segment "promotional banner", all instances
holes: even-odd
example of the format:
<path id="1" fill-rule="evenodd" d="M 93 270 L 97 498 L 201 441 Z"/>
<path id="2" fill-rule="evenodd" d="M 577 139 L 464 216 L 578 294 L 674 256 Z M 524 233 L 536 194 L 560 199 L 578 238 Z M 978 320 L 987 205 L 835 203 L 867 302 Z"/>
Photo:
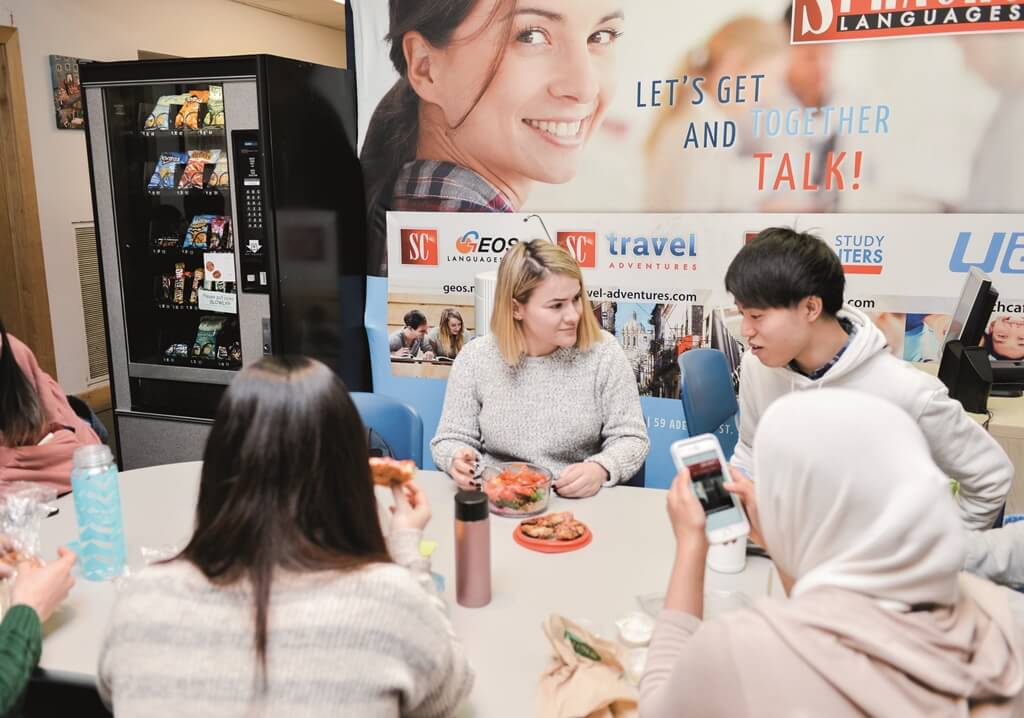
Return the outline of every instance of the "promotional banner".
<path id="1" fill-rule="evenodd" d="M 1011 17 L 1011 4 L 955 0 L 803 0 L 795 4 L 770 0 L 726 0 L 714 3 L 663 3 L 622 0 L 466 0 L 433 4 L 434 13 L 409 0 L 352 0 L 353 27 L 359 100 L 359 134 L 368 198 L 377 217 L 372 249 L 374 274 L 386 272 L 383 211 L 580 212 L 1021 212 L 1024 152 L 1019 130 L 1024 119 L 1024 35 L 1009 23 L 968 35 L 935 34 L 874 42 L 789 43 L 794 27 L 818 30 L 826 7 L 834 20 L 845 12 L 974 8 Z"/>
<path id="2" fill-rule="evenodd" d="M 371 228 L 367 316 L 376 391 L 406 399 L 422 413 L 428 442 L 440 414 L 454 333 L 466 341 L 487 330 L 481 318 L 501 255 L 517 241 L 540 237 L 562 244 L 580 261 L 598 319 L 631 356 L 652 436 L 647 485 L 663 485 L 671 476 L 667 445 L 684 434 L 674 357 L 689 348 L 710 345 L 713 309 L 727 322 L 735 321 L 723 285 L 725 267 L 746 238 L 767 226 L 784 225 L 821 234 L 841 257 L 849 283 L 847 294 L 885 330 L 893 352 L 912 360 L 935 359 L 968 265 L 988 267 L 1006 303 L 992 341 L 1009 357 L 1024 326 L 1013 306 L 1024 297 L 1016 272 L 1024 268 L 1019 246 L 1024 177 L 1024 40 L 1009 2 L 855 0 L 724 0 L 718 3 L 641 3 L 624 0 L 467 0 L 426 5 L 408 0 L 350 0 L 353 52 L 359 92 L 359 133 Z M 445 327 L 444 352 L 425 342 L 413 356 L 392 356 L 393 340 L 414 310 L 439 334 Z M 854 15 L 937 9 L 936 5 L 957 9 L 941 32 L 903 24 L 906 19 L 870 17 L 868 31 Z M 843 41 L 909 33 L 907 26 L 922 34 L 871 43 Z M 983 22 L 960 6 L 981 5 Z"/>
<path id="3" fill-rule="evenodd" d="M 387 305 L 389 347 L 379 334 L 374 356 L 388 356 L 392 378 L 446 379 L 458 351 L 439 351 L 437 336 L 443 327 L 463 345 L 490 331 L 479 310 L 487 311 L 494 290 L 493 273 L 505 252 L 520 241 L 547 236 L 570 251 L 581 266 L 592 308 L 603 329 L 616 338 L 633 367 L 652 442 L 646 485 L 665 486 L 673 474 L 666 446 L 686 433 L 679 402 L 679 356 L 688 349 L 712 346 L 711 311 L 721 309 L 731 335 L 742 341 L 733 302 L 722 281 L 733 255 L 757 232 L 781 221 L 777 215 L 512 214 L 392 213 L 388 217 L 389 270 Z M 828 215 L 787 216 L 785 224 L 816 233 L 836 252 L 846 271 L 846 303 L 865 312 L 885 334 L 890 352 L 911 362 L 939 361 L 944 338 L 969 269 L 975 266 L 990 275 L 1000 297 L 987 327 L 985 342 L 994 358 L 1024 359 L 1024 215 Z M 428 340 L 409 353 L 400 339 L 410 311 L 425 316 Z"/>

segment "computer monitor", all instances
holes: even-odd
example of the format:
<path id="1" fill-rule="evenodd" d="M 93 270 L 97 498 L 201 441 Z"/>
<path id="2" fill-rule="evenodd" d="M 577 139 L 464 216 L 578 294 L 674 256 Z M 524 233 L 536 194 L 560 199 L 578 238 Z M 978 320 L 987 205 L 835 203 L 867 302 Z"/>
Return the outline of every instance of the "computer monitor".
<path id="1" fill-rule="evenodd" d="M 999 292 L 993 287 L 989 276 L 975 267 L 971 267 L 964 284 L 944 342 L 959 340 L 963 346 L 977 346 L 981 343 L 988 320 L 994 309 Z"/>

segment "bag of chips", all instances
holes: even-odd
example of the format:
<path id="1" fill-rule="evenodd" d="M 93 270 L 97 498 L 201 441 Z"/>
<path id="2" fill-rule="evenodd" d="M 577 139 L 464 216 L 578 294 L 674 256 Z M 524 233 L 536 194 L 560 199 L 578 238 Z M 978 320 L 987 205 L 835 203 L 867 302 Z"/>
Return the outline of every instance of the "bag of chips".
<path id="1" fill-rule="evenodd" d="M 206 249 L 208 245 L 210 220 L 216 216 L 203 214 L 194 216 L 186 232 L 183 244 L 184 248 L 193 248 Z"/>
<path id="2" fill-rule="evenodd" d="M 209 92 L 207 110 L 208 110 L 203 123 L 205 127 L 223 127 L 225 118 L 224 113 L 223 87 L 218 85 L 210 85 Z"/>
<path id="3" fill-rule="evenodd" d="M 168 358 L 187 358 L 189 354 L 189 349 L 187 344 L 181 343 L 176 343 L 172 345 L 165 351 L 164 356 Z"/>
<path id="4" fill-rule="evenodd" d="M 188 96 L 187 92 L 186 94 L 161 96 L 158 100 L 152 111 L 144 122 L 143 129 L 168 130 L 170 126 L 169 121 L 170 106 L 175 105 L 182 105 Z"/>
<path id="5" fill-rule="evenodd" d="M 204 171 L 207 164 L 217 162 L 222 154 L 220 149 L 212 150 L 192 150 L 188 152 L 188 160 L 178 185 L 179 188 L 203 188 Z"/>
<path id="6" fill-rule="evenodd" d="M 148 188 L 152 189 L 165 188 L 175 188 L 174 178 L 177 166 L 181 164 L 185 164 L 188 160 L 188 154 L 184 152 L 161 152 L 156 168 L 148 184 Z"/>
<path id="7" fill-rule="evenodd" d="M 226 155 L 218 160 L 215 165 L 208 184 L 209 188 L 227 188 L 230 186 L 228 162 Z"/>
<path id="8" fill-rule="evenodd" d="M 185 100 L 175 119 L 175 128 L 185 128 L 194 130 L 199 128 L 199 121 L 200 105 L 208 102 L 209 96 L 209 90 L 191 90 Z"/>
<path id="9" fill-rule="evenodd" d="M 210 231 L 209 248 L 212 250 L 220 250 L 227 251 L 233 248 L 232 236 L 231 231 L 230 218 L 225 216 L 213 216 L 210 221 Z"/>
<path id="10" fill-rule="evenodd" d="M 192 356 L 212 359 L 215 358 L 219 336 L 225 325 L 228 317 L 219 317 L 203 316 L 200 321 L 192 351 Z"/>

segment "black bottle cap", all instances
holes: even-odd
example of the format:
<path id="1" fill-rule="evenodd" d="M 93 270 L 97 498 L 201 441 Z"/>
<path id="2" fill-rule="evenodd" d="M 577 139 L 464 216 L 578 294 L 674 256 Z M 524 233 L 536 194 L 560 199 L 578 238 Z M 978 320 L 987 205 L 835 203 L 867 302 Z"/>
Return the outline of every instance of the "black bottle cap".
<path id="1" fill-rule="evenodd" d="M 478 490 L 472 491 L 459 491 L 455 496 L 455 518 L 459 521 L 477 521 L 486 520 L 489 515 L 489 505 L 487 497 L 485 493 Z"/>

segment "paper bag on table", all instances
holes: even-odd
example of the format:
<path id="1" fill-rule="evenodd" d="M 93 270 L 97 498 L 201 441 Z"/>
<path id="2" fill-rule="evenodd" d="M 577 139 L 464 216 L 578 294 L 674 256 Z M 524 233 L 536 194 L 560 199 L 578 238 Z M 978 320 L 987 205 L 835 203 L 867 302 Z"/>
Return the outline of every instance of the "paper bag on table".
<path id="1" fill-rule="evenodd" d="M 538 718 L 635 718 L 638 714 L 636 692 L 626 681 L 616 645 L 598 638 L 591 633 L 561 616 L 551 614 L 545 622 L 545 632 L 553 647 L 554 655 L 551 667 L 541 676 L 538 694 Z"/>

